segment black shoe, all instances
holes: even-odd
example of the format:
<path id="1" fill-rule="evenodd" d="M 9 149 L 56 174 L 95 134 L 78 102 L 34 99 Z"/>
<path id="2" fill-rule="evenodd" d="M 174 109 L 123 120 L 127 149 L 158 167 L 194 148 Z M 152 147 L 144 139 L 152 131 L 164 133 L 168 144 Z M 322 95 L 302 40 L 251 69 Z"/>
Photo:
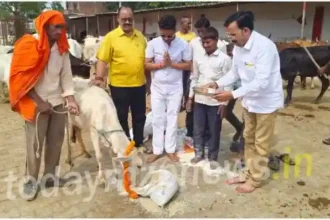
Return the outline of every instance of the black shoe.
<path id="1" fill-rule="evenodd" d="M 64 186 L 66 182 L 66 181 L 60 178 L 56 178 L 56 181 L 53 181 L 55 180 L 51 178 L 47 180 L 44 183 L 44 187 L 47 188 L 58 187 L 60 188 Z"/>
<path id="2" fill-rule="evenodd" d="M 235 142 L 239 141 L 239 139 L 241 136 L 241 131 L 237 131 L 233 137 L 232 140 Z"/>
<path id="3" fill-rule="evenodd" d="M 276 157 L 272 155 L 270 155 L 269 158 L 268 166 L 271 170 L 275 171 L 279 171 L 280 169 L 280 160 Z"/>
<path id="4" fill-rule="evenodd" d="M 330 145 L 330 137 L 328 138 L 327 138 L 322 141 L 324 143 L 322 144 Z"/>
<path id="5" fill-rule="evenodd" d="M 241 145 L 240 141 L 234 141 L 231 143 L 230 150 L 231 152 L 235 153 L 239 153 L 241 148 L 241 146 L 239 145 Z"/>
<path id="6" fill-rule="evenodd" d="M 25 183 L 23 187 L 24 199 L 27 199 L 25 200 L 30 201 L 35 200 L 36 196 L 37 198 L 38 190 L 38 184 L 34 183 L 33 182 L 29 180 L 29 181 Z"/>

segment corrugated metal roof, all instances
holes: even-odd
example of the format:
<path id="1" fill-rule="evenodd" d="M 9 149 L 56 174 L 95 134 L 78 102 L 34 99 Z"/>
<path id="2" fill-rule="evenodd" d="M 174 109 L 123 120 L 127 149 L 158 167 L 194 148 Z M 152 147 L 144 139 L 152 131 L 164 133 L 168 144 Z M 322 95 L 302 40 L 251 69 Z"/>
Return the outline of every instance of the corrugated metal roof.
<path id="1" fill-rule="evenodd" d="M 88 15 L 80 13 L 70 13 L 65 15 L 69 17 L 69 19 L 71 19 L 83 18 L 88 17 L 93 17 L 96 15 Z"/>
<path id="2" fill-rule="evenodd" d="M 209 2 L 207 3 L 203 2 L 199 4 L 195 5 L 189 5 L 177 6 L 167 7 L 157 8 L 147 9 L 135 10 L 134 13 L 135 14 L 151 12 L 159 11 L 174 10 L 183 10 L 197 8 L 207 8 L 220 6 L 224 6 L 228 4 L 238 4 L 236 3 L 242 4 L 243 2 L 223 1 L 218 1 L 220 2 Z M 78 16 L 70 17 L 70 19 L 76 19 L 88 17 L 92 17 L 100 15 L 117 15 L 117 12 L 105 12 L 103 13 L 99 13 L 94 15 L 86 16 Z M 244 2 L 245 3 L 250 3 L 248 2 Z"/>
<path id="3" fill-rule="evenodd" d="M 236 3 L 238 2 L 226 1 L 220 1 L 218 2 L 211 2 L 207 3 L 203 2 L 199 4 L 193 5 L 174 6 L 170 7 L 155 8 L 151 9 L 145 9 L 137 10 L 133 13 L 137 13 L 150 12 L 157 11 L 174 10 L 182 10 L 186 9 L 201 8 L 207 8 L 217 6 L 222 6 L 226 4 L 231 4 Z"/>

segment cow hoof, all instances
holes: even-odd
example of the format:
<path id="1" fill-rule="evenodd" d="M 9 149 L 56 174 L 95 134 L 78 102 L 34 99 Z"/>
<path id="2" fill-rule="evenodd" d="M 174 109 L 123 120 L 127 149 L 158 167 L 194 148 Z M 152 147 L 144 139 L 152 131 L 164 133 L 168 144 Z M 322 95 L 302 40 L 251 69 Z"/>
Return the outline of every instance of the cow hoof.
<path id="1" fill-rule="evenodd" d="M 92 156 L 87 152 L 85 152 L 84 155 L 85 158 L 91 158 Z"/>
<path id="2" fill-rule="evenodd" d="M 99 182 L 97 186 L 100 188 L 105 189 L 106 187 L 106 183 L 104 182 Z"/>
<path id="3" fill-rule="evenodd" d="M 319 104 L 319 101 L 321 101 L 317 99 L 312 102 L 314 104 Z"/>
<path id="4" fill-rule="evenodd" d="M 100 188 L 105 189 L 106 188 L 106 184 L 107 184 L 104 178 L 100 179 L 99 177 L 97 180 L 97 186 Z"/>
<path id="5" fill-rule="evenodd" d="M 74 165 L 71 160 L 66 160 L 65 163 L 69 165 L 71 166 L 69 167 L 73 167 Z"/>

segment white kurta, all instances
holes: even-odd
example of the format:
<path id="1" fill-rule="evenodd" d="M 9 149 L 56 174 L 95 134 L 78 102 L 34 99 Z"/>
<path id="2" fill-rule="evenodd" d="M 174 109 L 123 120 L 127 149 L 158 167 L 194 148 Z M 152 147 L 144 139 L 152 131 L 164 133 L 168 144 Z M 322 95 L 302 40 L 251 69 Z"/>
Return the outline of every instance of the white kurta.
<path id="1" fill-rule="evenodd" d="M 159 155 L 163 153 L 164 149 L 168 153 L 174 153 L 176 149 L 177 141 L 176 142 L 178 116 L 183 93 L 182 78 L 183 71 L 168 67 L 152 72 L 151 95 L 151 103 L 153 115 L 152 123 L 153 127 L 153 153 Z M 164 54 L 167 50 L 172 62 L 178 63 L 184 61 L 191 61 L 191 50 L 186 42 L 176 37 L 169 46 L 161 37 L 157 37 L 149 42 L 146 51 L 146 58 L 152 58 L 155 63 L 162 63 Z M 164 136 L 164 131 L 166 131 L 166 136 Z"/>
<path id="2" fill-rule="evenodd" d="M 220 86 L 230 85 L 240 79 L 242 86 L 234 91 L 233 92 L 233 97 L 238 98 L 243 97 L 242 106 L 250 112 L 254 113 L 267 114 L 271 113 L 283 107 L 284 105 L 284 98 L 280 68 L 280 61 L 277 49 L 274 43 L 266 37 L 255 31 L 253 31 L 247 43 L 242 48 L 235 46 L 233 52 L 233 64 L 230 72 L 216 82 Z"/>

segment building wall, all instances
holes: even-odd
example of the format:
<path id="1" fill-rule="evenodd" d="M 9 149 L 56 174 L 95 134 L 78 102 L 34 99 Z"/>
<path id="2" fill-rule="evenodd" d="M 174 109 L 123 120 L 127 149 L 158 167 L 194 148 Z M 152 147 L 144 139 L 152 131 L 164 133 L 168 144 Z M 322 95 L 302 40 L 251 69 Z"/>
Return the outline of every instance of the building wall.
<path id="1" fill-rule="evenodd" d="M 239 10 L 251 10 L 255 15 L 255 30 L 267 36 L 271 33 L 272 35 L 271 39 L 275 41 L 282 40 L 286 38 L 300 38 L 301 28 L 301 24 L 297 22 L 298 17 L 302 15 L 302 2 L 278 2 L 274 3 L 264 3 L 260 4 L 256 3 L 246 4 L 239 5 Z M 217 8 L 201 9 L 195 9 L 180 11 L 165 11 L 159 12 L 159 16 L 167 14 L 173 14 L 178 20 L 184 15 L 193 17 L 193 24 L 203 13 L 211 21 L 211 25 L 217 28 L 221 37 L 226 37 L 225 30 L 223 27 L 223 23 L 228 16 L 236 11 L 236 5 Z M 330 2 L 307 2 L 306 16 L 307 24 L 304 28 L 304 36 L 311 40 L 312 36 L 312 32 L 315 9 L 316 6 L 324 6 L 324 14 L 322 36 L 322 40 L 330 40 L 330 29 L 326 28 L 326 24 L 330 19 Z M 158 33 L 158 28 L 157 24 L 158 16 L 158 12 L 150 12 L 152 13 L 138 14 L 135 15 L 135 25 L 137 29 L 142 30 L 142 20 L 144 16 L 147 20 L 146 29 L 146 34 L 151 34 L 154 32 Z"/>
<path id="2" fill-rule="evenodd" d="M 302 14 L 302 2 L 277 2 L 275 3 L 252 3 L 239 5 L 239 10 L 251 10 L 255 15 L 255 30 L 267 36 L 271 33 L 272 34 L 271 39 L 274 41 L 281 41 L 287 39 L 300 38 L 301 28 L 301 24 L 296 21 Z M 223 23 L 228 16 L 236 11 L 236 5 L 235 5 L 216 8 L 210 8 L 190 9 L 178 11 L 171 10 L 167 11 L 143 13 L 139 14 L 135 14 L 135 26 L 138 30 L 143 31 L 143 17 L 146 21 L 145 30 L 146 35 L 158 34 L 158 18 L 166 14 L 173 14 L 178 20 L 178 29 L 179 27 L 179 20 L 184 15 L 192 17 L 193 23 L 203 14 L 211 21 L 211 25 L 217 28 L 221 38 L 226 37 L 225 29 L 223 27 Z M 319 40 L 330 40 L 330 29 L 326 27 L 330 19 L 330 2 L 307 2 L 306 18 L 307 24 L 304 28 L 304 36 L 310 40 L 312 37 L 313 23 L 315 11 L 315 7 L 320 6 L 324 6 L 324 13 L 322 34 L 322 38 Z M 112 15 L 105 15 L 103 16 L 99 16 L 99 21 L 100 35 L 104 35 L 117 25 L 113 21 Z M 96 18 L 95 23 L 89 22 L 89 33 L 93 35 L 96 31 Z M 76 26 L 85 30 L 85 22 L 83 19 L 79 19 L 80 24 Z"/>
<path id="3" fill-rule="evenodd" d="M 103 13 L 108 11 L 106 7 L 105 6 L 104 2 L 67 2 L 67 9 L 69 13 L 79 13 L 87 15 L 93 15 L 99 13 Z"/>

